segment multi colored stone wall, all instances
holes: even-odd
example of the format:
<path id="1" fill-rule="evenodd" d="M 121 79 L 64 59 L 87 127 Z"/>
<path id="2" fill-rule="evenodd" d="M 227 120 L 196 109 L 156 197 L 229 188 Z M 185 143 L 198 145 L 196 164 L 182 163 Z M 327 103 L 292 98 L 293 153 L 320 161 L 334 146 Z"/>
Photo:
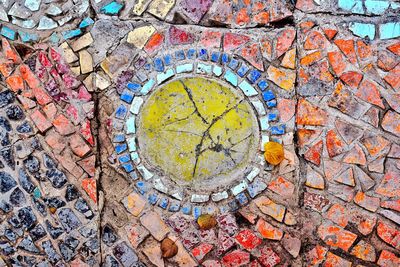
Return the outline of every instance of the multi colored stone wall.
<path id="1" fill-rule="evenodd" d="M 400 266 L 400 1 L 391 0 L 133 0 L 129 1 L 89 0 L 1 0 L 0 8 L 0 266 L 202 266 L 207 267 L 272 266 Z"/>

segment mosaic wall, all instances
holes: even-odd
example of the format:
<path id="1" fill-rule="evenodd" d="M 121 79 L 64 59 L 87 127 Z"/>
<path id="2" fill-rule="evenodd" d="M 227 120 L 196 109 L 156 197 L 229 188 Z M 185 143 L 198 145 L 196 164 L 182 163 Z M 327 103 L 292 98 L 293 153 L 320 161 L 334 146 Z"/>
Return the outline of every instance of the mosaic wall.
<path id="1" fill-rule="evenodd" d="M 119 0 L 0 0 L 0 266 L 158 266 L 189 266 L 220 267 L 255 266 L 394 267 L 400 265 L 400 1 L 393 0 Z"/>

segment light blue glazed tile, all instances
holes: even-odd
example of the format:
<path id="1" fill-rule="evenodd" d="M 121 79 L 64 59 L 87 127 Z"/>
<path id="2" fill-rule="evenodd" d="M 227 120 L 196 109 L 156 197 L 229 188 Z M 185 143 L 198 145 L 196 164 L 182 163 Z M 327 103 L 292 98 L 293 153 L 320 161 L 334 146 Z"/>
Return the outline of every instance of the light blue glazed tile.
<path id="1" fill-rule="evenodd" d="M 127 119 L 126 124 L 126 128 L 127 128 L 126 132 L 129 134 L 132 134 L 136 132 L 135 121 L 135 116 L 131 116 Z"/>
<path id="2" fill-rule="evenodd" d="M 351 24 L 350 22 L 349 28 L 355 35 L 363 38 L 367 37 L 371 40 L 373 40 L 375 37 L 375 26 L 374 24 L 364 23 L 352 22 Z"/>
<path id="3" fill-rule="evenodd" d="M 229 70 L 227 70 L 224 76 L 225 79 L 234 86 L 237 86 L 238 84 L 238 79 L 237 75 L 233 72 Z"/>
<path id="4" fill-rule="evenodd" d="M 364 2 L 367 12 L 367 13 L 371 13 L 377 15 L 382 15 L 388 9 L 389 5 L 389 1 L 377 0 L 365 0 L 365 2 Z"/>
<path id="5" fill-rule="evenodd" d="M 130 152 L 132 152 L 137 150 L 135 139 L 134 137 L 130 138 L 129 138 L 127 142 L 128 144 L 129 153 Z"/>
<path id="6" fill-rule="evenodd" d="M 258 95 L 258 93 L 254 88 L 254 87 L 249 84 L 251 83 L 249 83 L 245 80 L 243 80 L 239 85 L 239 87 L 243 92 L 246 96 L 253 96 Z"/>
<path id="7" fill-rule="evenodd" d="M 193 64 L 191 63 L 186 63 L 188 64 L 184 64 L 176 66 L 176 71 L 178 74 L 181 73 L 188 72 L 192 72 L 193 70 Z"/>
<path id="8" fill-rule="evenodd" d="M 196 72 L 198 73 L 205 74 L 210 74 L 212 71 L 212 66 L 208 64 L 200 63 L 197 64 L 197 68 Z"/>
<path id="9" fill-rule="evenodd" d="M 262 131 L 264 131 L 268 130 L 269 127 L 268 118 L 267 116 L 262 116 L 264 117 L 260 117 L 259 122 L 260 120 L 260 126 Z"/>
<path id="10" fill-rule="evenodd" d="M 139 164 L 140 162 L 140 158 L 138 153 L 136 152 L 132 152 L 131 154 L 131 158 L 132 160 L 135 164 Z"/>
<path id="11" fill-rule="evenodd" d="M 396 22 L 392 22 L 383 24 L 380 25 L 379 30 L 380 35 L 380 39 L 389 39 L 396 38 L 400 36 L 400 21 Z"/>
<path id="12" fill-rule="evenodd" d="M 152 79 L 151 79 L 145 83 L 140 91 L 141 94 L 144 95 L 148 94 L 151 90 L 155 84 L 155 81 Z"/>
<path id="13" fill-rule="evenodd" d="M 168 69 L 168 70 L 162 73 L 159 73 L 157 76 L 157 84 L 160 84 L 166 80 L 174 75 L 174 70 L 172 69 Z"/>
<path id="14" fill-rule="evenodd" d="M 356 14 L 364 14 L 364 12 L 362 0 L 339 0 L 338 2 L 338 6 L 342 9 Z"/>
<path id="15" fill-rule="evenodd" d="M 214 75 L 218 76 L 217 77 L 221 76 L 223 71 L 222 67 L 218 66 L 213 66 L 213 71 Z"/>

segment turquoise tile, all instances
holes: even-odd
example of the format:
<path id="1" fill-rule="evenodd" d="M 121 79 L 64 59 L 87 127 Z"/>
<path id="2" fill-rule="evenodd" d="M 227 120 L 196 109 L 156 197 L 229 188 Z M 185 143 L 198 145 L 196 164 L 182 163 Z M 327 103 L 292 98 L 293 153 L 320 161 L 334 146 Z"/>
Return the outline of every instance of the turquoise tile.
<path id="1" fill-rule="evenodd" d="M 129 134 L 134 134 L 136 131 L 135 120 L 135 116 L 131 116 L 127 119 L 126 124 L 126 129 L 127 127 L 126 133 Z"/>
<path id="2" fill-rule="evenodd" d="M 258 95 L 258 93 L 254 88 L 254 87 L 249 84 L 245 79 L 244 81 L 242 81 L 239 85 L 239 87 L 243 92 L 246 96 L 253 96 Z"/>
<path id="3" fill-rule="evenodd" d="M 151 90 L 155 84 L 155 81 L 152 79 L 151 79 L 145 83 L 140 91 L 140 92 L 142 95 L 146 95 Z"/>
<path id="4" fill-rule="evenodd" d="M 356 14 L 364 14 L 364 12 L 362 0 L 339 0 L 338 2 L 338 6 L 342 9 Z"/>
<path id="5" fill-rule="evenodd" d="M 368 37 L 371 41 L 372 40 L 375 38 L 375 25 L 373 24 L 365 23 L 351 22 L 349 28 L 353 33 L 354 34 L 360 37 L 364 38 Z"/>
<path id="6" fill-rule="evenodd" d="M 367 13 L 371 13 L 377 15 L 382 15 L 387 10 L 389 6 L 389 2 L 388 1 L 376 0 L 365 0 L 365 5 L 367 12 Z"/>
<path id="7" fill-rule="evenodd" d="M 381 24 L 379 28 L 380 39 L 389 39 L 396 38 L 400 36 L 400 21 L 398 22 L 392 22 L 384 24 Z"/>
<path id="8" fill-rule="evenodd" d="M 22 42 L 27 43 L 32 42 L 36 42 L 39 38 L 37 34 L 29 33 L 24 32 L 19 30 L 18 33 L 20 37 Z"/>
<path id="9" fill-rule="evenodd" d="M 185 64 L 184 64 L 176 66 L 176 71 L 178 74 L 181 73 L 188 72 L 192 72 L 193 70 L 193 64 L 189 63 Z"/>
<path id="10" fill-rule="evenodd" d="M 78 36 L 82 34 L 82 33 L 81 29 L 72 29 L 74 30 L 70 30 L 62 32 L 62 35 L 65 40 L 73 38 Z"/>
<path id="11" fill-rule="evenodd" d="M 123 5 L 114 1 L 104 6 L 100 9 L 100 13 L 101 12 L 108 15 L 117 15 L 121 9 L 122 9 Z"/>
<path id="12" fill-rule="evenodd" d="M 223 71 L 222 67 L 218 66 L 213 66 L 213 72 L 217 77 L 221 76 Z"/>
<path id="13" fill-rule="evenodd" d="M 11 40 L 15 40 L 16 32 L 13 30 L 5 26 L 3 26 L 1 30 L 0 34 L 7 38 Z"/>
<path id="14" fill-rule="evenodd" d="M 198 73 L 205 74 L 210 74 L 212 71 L 212 66 L 208 64 L 200 63 L 198 63 L 196 72 Z"/>
<path id="15" fill-rule="evenodd" d="M 88 18 L 83 19 L 79 25 L 79 28 L 84 28 L 90 26 L 90 25 L 94 24 L 93 18 L 92 20 L 90 17 L 86 17 Z"/>
<path id="16" fill-rule="evenodd" d="M 168 69 L 168 70 L 162 73 L 159 73 L 157 76 L 157 84 L 160 84 L 166 80 L 174 75 L 174 70 L 172 69 Z"/>
<path id="17" fill-rule="evenodd" d="M 237 86 L 238 84 L 238 78 L 236 74 L 229 70 L 227 70 L 224 76 L 225 79 L 234 86 Z"/>

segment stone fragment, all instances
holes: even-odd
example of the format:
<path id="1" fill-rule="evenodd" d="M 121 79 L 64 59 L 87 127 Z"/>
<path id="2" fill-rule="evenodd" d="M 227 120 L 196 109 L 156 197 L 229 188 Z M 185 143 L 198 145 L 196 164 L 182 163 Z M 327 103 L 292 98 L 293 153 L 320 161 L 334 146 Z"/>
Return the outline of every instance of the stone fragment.
<path id="1" fill-rule="evenodd" d="M 278 254 L 273 251 L 270 247 L 266 246 L 261 249 L 261 254 L 258 258 L 258 261 L 264 266 L 268 266 L 273 267 L 277 265 L 281 262 L 281 259 Z"/>
<path id="2" fill-rule="evenodd" d="M 192 251 L 192 254 L 200 263 L 208 253 L 213 249 L 213 245 L 211 244 L 205 243 L 201 243 L 199 246 L 195 247 Z"/>
<path id="3" fill-rule="evenodd" d="M 344 259 L 343 258 L 336 255 L 330 252 L 328 252 L 326 256 L 326 260 L 324 264 L 326 266 L 346 267 L 351 267 L 352 265 L 352 263 L 351 262 Z"/>
<path id="4" fill-rule="evenodd" d="M 382 122 L 382 126 L 386 131 L 391 132 L 391 133 L 400 137 L 400 123 L 399 125 L 400 118 L 400 114 L 389 110 L 384 116 Z"/>
<path id="5" fill-rule="evenodd" d="M 321 190 L 325 188 L 325 184 L 323 176 L 317 172 L 309 166 L 308 165 L 307 171 L 306 186 L 317 189 L 321 189 Z"/>
<path id="6" fill-rule="evenodd" d="M 132 44 L 138 48 L 141 49 L 144 47 L 148 40 L 151 36 L 156 30 L 152 25 L 146 25 L 148 26 L 144 26 L 136 28 L 132 31 L 128 33 L 127 42 Z"/>
<path id="7" fill-rule="evenodd" d="M 283 236 L 283 231 L 273 226 L 264 220 L 265 219 L 260 218 L 257 223 L 256 226 L 257 231 L 259 232 L 262 237 L 271 240 L 281 240 Z"/>
<path id="8" fill-rule="evenodd" d="M 335 130 L 330 130 L 327 132 L 326 139 L 326 144 L 329 156 L 330 157 L 332 158 L 338 155 L 343 153 L 345 145 L 342 140 L 336 132 Z"/>
<path id="9" fill-rule="evenodd" d="M 57 131 L 63 136 L 68 135 L 74 132 L 75 132 L 74 126 L 73 125 L 64 115 L 60 114 L 52 122 Z"/>
<path id="10" fill-rule="evenodd" d="M 282 196 L 283 197 L 290 197 L 293 195 L 295 188 L 295 186 L 289 181 L 280 176 L 278 178 L 272 181 L 271 182 L 268 186 L 268 189 Z"/>
<path id="11" fill-rule="evenodd" d="M 138 217 L 143 210 L 146 204 L 146 201 L 138 194 L 134 192 L 132 192 L 126 197 L 122 200 L 122 202 L 126 209 L 134 216 Z"/>
<path id="12" fill-rule="evenodd" d="M 290 28 L 284 30 L 277 35 L 276 40 L 275 58 L 277 58 L 284 54 L 284 53 L 288 51 L 288 50 L 291 46 L 294 40 L 296 35 L 296 31 L 294 29 Z"/>
<path id="13" fill-rule="evenodd" d="M 39 24 L 37 28 L 39 30 L 49 30 L 57 28 L 58 25 L 57 24 L 54 20 L 45 16 L 42 16 L 39 22 Z"/>
<path id="14" fill-rule="evenodd" d="M 93 71 L 93 60 L 91 54 L 86 50 L 82 50 L 80 51 L 79 52 L 79 59 L 81 71 L 82 75 L 83 74 L 89 73 Z"/>
<path id="15" fill-rule="evenodd" d="M 282 240 L 282 244 L 285 249 L 295 258 L 298 256 L 301 248 L 301 240 L 288 234 L 285 234 L 285 235 Z"/>
<path id="16" fill-rule="evenodd" d="M 73 42 L 71 45 L 72 50 L 76 52 L 91 45 L 93 43 L 93 39 L 91 34 L 92 33 L 88 32 Z"/>
<path id="17" fill-rule="evenodd" d="M 169 230 L 161 218 L 156 212 L 152 211 L 147 213 L 146 213 L 140 217 L 140 221 L 142 224 L 150 233 L 156 240 L 160 241 L 168 234 Z"/>
<path id="18" fill-rule="evenodd" d="M 304 158 L 309 161 L 313 163 L 318 166 L 320 165 L 321 161 L 321 156 L 323 147 L 323 143 L 322 140 L 315 144 L 304 154 Z"/>
<path id="19" fill-rule="evenodd" d="M 323 110 L 307 101 L 306 99 L 302 98 L 298 100 L 298 104 L 296 120 L 297 124 L 308 125 L 325 125 L 325 124 L 327 120 L 327 113 Z"/>
<path id="20" fill-rule="evenodd" d="M 383 196 L 392 197 L 399 197 L 400 195 L 400 183 L 399 179 L 400 179 L 399 173 L 393 172 L 387 172 L 384 176 L 380 184 L 376 189 L 376 193 L 377 193 Z"/>
<path id="21" fill-rule="evenodd" d="M 378 260 L 377 264 L 382 267 L 387 267 L 396 266 L 400 265 L 400 258 L 398 257 L 393 253 L 387 250 L 382 250 L 382 251 Z"/>
<path id="22" fill-rule="evenodd" d="M 254 200 L 254 202 L 261 211 L 265 214 L 270 216 L 276 220 L 282 223 L 286 210 L 285 206 L 276 203 L 264 196 L 262 196 Z"/>
<path id="23" fill-rule="evenodd" d="M 313 266 L 317 266 L 323 262 L 325 260 L 328 249 L 319 245 L 318 245 L 308 252 L 306 256 L 307 262 Z"/>
<path id="24" fill-rule="evenodd" d="M 150 4 L 148 8 L 147 7 L 147 12 L 163 20 L 167 15 L 170 10 L 171 10 L 175 3 L 175 0 L 153 0 Z"/>
<path id="25" fill-rule="evenodd" d="M 375 197 L 371 197 L 367 195 L 362 192 L 358 192 L 355 197 L 354 200 L 355 203 L 360 206 L 370 211 L 374 212 L 379 208 L 380 204 L 380 199 Z"/>
<path id="26" fill-rule="evenodd" d="M 326 215 L 326 217 L 343 228 L 347 226 L 349 219 L 349 217 L 345 207 L 339 204 L 335 203 L 336 204 L 333 204 L 327 212 Z"/>
<path id="27" fill-rule="evenodd" d="M 296 73 L 292 71 L 288 70 L 279 69 L 271 65 L 268 69 L 267 72 L 270 80 L 276 84 L 280 87 L 288 91 L 293 89 L 296 77 Z"/>
<path id="28" fill-rule="evenodd" d="M 128 236 L 128 238 L 132 246 L 136 249 L 146 238 L 150 233 L 149 232 L 149 231 L 138 223 L 131 223 L 133 224 L 128 224 L 125 228 L 127 232 Z"/>
<path id="29" fill-rule="evenodd" d="M 335 249 L 336 248 L 340 248 L 345 251 L 349 251 L 348 250 L 357 238 L 357 235 L 332 224 L 325 222 L 318 227 L 318 236 L 328 245 Z"/>
<path id="30" fill-rule="evenodd" d="M 399 231 L 394 227 L 389 224 L 385 223 L 381 220 L 378 224 L 377 229 L 377 234 L 383 241 L 397 249 L 399 249 L 400 247 L 400 231 Z"/>
<path id="31" fill-rule="evenodd" d="M 138 262 L 138 258 L 136 254 L 126 243 L 127 242 L 123 242 L 118 244 L 113 248 L 113 255 L 119 260 L 123 267 L 124 266 L 133 266 Z"/>

